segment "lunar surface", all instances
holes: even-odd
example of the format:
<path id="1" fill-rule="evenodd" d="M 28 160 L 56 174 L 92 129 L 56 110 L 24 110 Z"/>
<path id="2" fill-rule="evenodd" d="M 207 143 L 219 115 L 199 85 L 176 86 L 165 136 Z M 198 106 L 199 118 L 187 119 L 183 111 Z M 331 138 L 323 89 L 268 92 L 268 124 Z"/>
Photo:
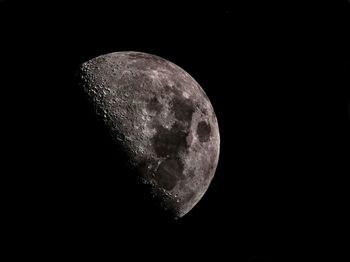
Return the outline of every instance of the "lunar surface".
<path id="1" fill-rule="evenodd" d="M 212 106 L 207 96 L 200 86 L 191 76 L 178 66 L 158 56 L 137 52 L 115 52 L 94 58 L 82 64 L 79 69 L 78 74 L 79 82 L 97 112 L 110 132 L 114 141 L 126 154 L 131 168 L 135 171 L 138 181 L 149 188 L 149 193 L 162 209 L 171 213 L 173 218 L 180 218 L 192 209 L 205 193 L 214 175 L 218 163 L 220 139 L 217 120 Z"/>

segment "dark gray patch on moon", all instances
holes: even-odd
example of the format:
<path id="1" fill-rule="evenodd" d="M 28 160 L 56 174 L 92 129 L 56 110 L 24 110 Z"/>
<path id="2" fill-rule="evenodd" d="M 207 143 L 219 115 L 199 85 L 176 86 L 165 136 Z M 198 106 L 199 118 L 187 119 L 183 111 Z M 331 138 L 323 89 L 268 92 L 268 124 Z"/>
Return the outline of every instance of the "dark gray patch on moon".
<path id="1" fill-rule="evenodd" d="M 103 121 L 117 144 L 128 158 L 131 167 L 137 171 L 135 175 L 148 189 L 154 200 L 159 202 L 162 209 L 170 211 L 175 218 L 181 217 L 193 208 L 206 191 L 214 175 L 218 161 L 220 140 L 219 131 L 216 116 L 208 98 L 197 82 L 186 72 L 174 64 L 162 58 L 153 55 L 137 52 L 118 52 L 100 56 L 82 64 L 78 73 L 79 83 L 87 95 L 99 116 Z"/>
<path id="2" fill-rule="evenodd" d="M 157 156 L 162 157 L 175 156 L 181 152 L 186 150 L 187 146 L 186 138 L 188 134 L 180 125 L 174 123 L 174 126 L 169 130 L 160 125 L 155 126 L 157 131 L 157 132 L 152 139 L 152 144 Z"/>
<path id="3" fill-rule="evenodd" d="M 157 97 L 153 97 L 147 105 L 147 108 L 152 111 L 156 111 L 154 112 L 160 113 L 163 107 L 161 103 L 158 101 Z"/>
<path id="4" fill-rule="evenodd" d="M 174 158 L 170 158 L 161 163 L 161 164 L 158 169 L 159 178 L 158 180 L 160 184 L 164 189 L 169 190 L 173 189 L 178 182 L 178 180 L 183 179 L 184 177 L 183 173 L 184 167 L 183 162 L 178 159 Z"/>
<path id="5" fill-rule="evenodd" d="M 187 102 L 189 101 L 183 99 L 175 98 L 172 103 L 172 110 L 174 111 L 176 119 L 186 122 L 190 122 L 192 118 L 192 114 L 194 113 L 194 109 L 190 102 Z"/>
<path id="6" fill-rule="evenodd" d="M 205 142 L 209 141 L 211 130 L 210 125 L 203 121 L 202 121 L 198 123 L 197 130 L 197 134 L 200 142 Z"/>

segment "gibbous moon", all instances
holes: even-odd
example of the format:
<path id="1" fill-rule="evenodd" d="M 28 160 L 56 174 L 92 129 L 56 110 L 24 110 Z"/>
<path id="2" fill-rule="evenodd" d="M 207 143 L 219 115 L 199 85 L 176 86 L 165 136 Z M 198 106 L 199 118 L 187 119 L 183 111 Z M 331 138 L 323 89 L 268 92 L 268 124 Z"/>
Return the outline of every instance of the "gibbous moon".
<path id="1" fill-rule="evenodd" d="M 154 55 L 137 52 L 115 52 L 94 58 L 82 64 L 79 69 L 78 74 L 80 83 L 99 116 L 102 116 L 104 122 L 111 134 L 114 141 L 123 151 L 127 156 L 130 167 L 135 171 L 138 181 L 149 187 L 149 194 L 156 203 L 166 212 L 170 212 L 173 218 L 181 218 L 195 206 L 207 190 L 215 172 L 218 163 L 220 140 L 217 119 L 210 101 L 201 87 L 189 74 L 176 65 L 164 59 Z"/>

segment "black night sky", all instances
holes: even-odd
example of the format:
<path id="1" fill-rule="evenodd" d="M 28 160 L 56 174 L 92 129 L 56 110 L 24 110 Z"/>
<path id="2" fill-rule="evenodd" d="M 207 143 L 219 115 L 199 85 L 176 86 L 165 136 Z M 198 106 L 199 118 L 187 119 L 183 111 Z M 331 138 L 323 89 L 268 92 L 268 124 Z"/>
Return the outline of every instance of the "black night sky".
<path id="1" fill-rule="evenodd" d="M 349 6 L 343 3 L 339 15 L 326 16 L 322 7 L 290 3 L 276 3 L 261 1 L 229 4 L 224 1 L 217 1 L 213 4 L 193 4 L 177 2 L 144 4 L 136 2 L 108 4 L 101 1 L 67 3 L 46 1 L 42 3 L 28 0 L 24 5 L 14 1 L 0 1 L 1 88 L 2 95 L 5 162 L 3 190 L 6 227 L 10 232 L 7 243 L 24 248 L 13 254 L 23 253 L 51 258 L 57 257 L 100 258 L 106 256 L 116 260 L 122 257 L 164 260 L 195 258 L 207 258 L 219 261 L 285 261 L 301 252 L 311 237 L 317 237 L 317 216 L 313 214 L 328 198 L 329 188 L 320 185 L 329 181 L 320 175 L 336 167 L 343 171 L 341 161 L 349 158 L 348 142 L 350 93 L 348 87 L 348 40 Z M 103 127 L 95 119 L 74 83 L 74 75 L 79 64 L 98 55 L 123 50 L 139 51 L 158 55 L 177 64 L 193 76 L 206 92 L 213 106 L 218 119 L 221 138 L 221 152 L 216 174 L 207 192 L 194 209 L 179 221 L 169 222 L 152 215 L 137 202 L 138 197 L 120 176 L 124 171 L 120 163 L 114 161 L 113 149 Z M 332 114 L 339 109 L 341 121 L 339 126 Z M 340 199 L 343 191 L 338 189 Z"/>

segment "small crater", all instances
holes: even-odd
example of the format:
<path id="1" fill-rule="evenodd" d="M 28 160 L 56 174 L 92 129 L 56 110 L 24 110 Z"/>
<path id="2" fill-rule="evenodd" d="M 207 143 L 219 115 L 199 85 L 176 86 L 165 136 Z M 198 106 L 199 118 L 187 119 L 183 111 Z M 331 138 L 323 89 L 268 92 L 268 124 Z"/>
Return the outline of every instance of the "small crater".
<path id="1" fill-rule="evenodd" d="M 157 174 L 158 178 L 157 180 L 161 187 L 167 190 L 170 190 L 174 188 L 178 182 L 178 180 L 182 178 L 183 176 L 184 165 L 183 164 L 179 159 L 174 158 L 170 158 L 161 163 L 158 169 Z"/>
<path id="2" fill-rule="evenodd" d="M 189 98 L 189 94 L 187 92 L 183 92 L 182 94 L 187 100 Z"/>
<path id="3" fill-rule="evenodd" d="M 206 122 L 202 121 L 198 123 L 197 130 L 197 134 L 200 142 L 207 142 L 209 140 L 211 132 L 211 127 Z"/>
<path id="4" fill-rule="evenodd" d="M 162 111 L 163 106 L 158 100 L 156 97 L 153 97 L 147 105 L 147 109 L 159 113 Z"/>

